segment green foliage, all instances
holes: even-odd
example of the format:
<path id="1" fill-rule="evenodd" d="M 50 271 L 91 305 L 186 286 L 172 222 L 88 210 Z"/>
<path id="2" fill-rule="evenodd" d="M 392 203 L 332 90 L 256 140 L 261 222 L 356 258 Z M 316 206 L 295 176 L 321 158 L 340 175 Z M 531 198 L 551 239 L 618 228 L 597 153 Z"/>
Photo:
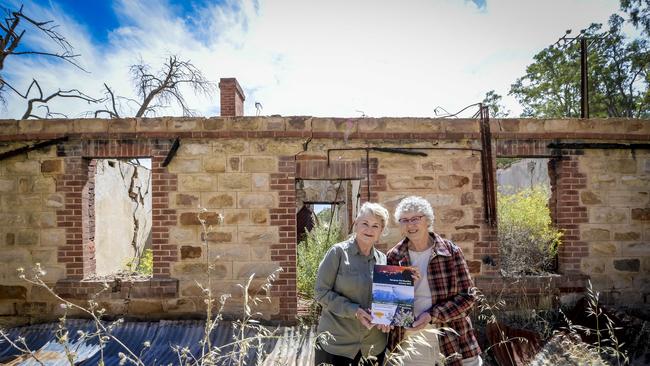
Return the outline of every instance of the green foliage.
<path id="1" fill-rule="evenodd" d="M 314 288 L 318 267 L 323 257 L 332 245 L 340 241 L 342 237 L 340 225 L 335 219 L 332 224 L 331 230 L 328 228 L 329 222 L 322 222 L 313 228 L 298 245 L 297 272 L 297 288 L 299 293 L 311 299 L 314 297 Z"/>
<path id="2" fill-rule="evenodd" d="M 647 39 L 639 38 L 630 40 L 622 32 L 624 19 L 617 15 L 611 15 L 608 29 L 604 32 L 602 24 L 593 24 L 580 32 L 580 37 L 595 38 L 588 41 L 588 62 L 589 106 L 591 117 L 619 117 L 642 118 L 650 116 L 650 50 Z M 580 117 L 580 41 L 574 41 L 568 45 L 549 46 L 534 56 L 534 62 L 527 67 L 526 74 L 515 81 L 511 86 L 509 94 L 514 96 L 524 108 L 522 115 L 528 117 Z"/>
<path id="3" fill-rule="evenodd" d="M 548 190 L 540 186 L 523 190 L 513 195 L 497 195 L 498 229 L 498 235 L 502 265 L 502 270 L 509 274 L 535 274 L 550 270 L 561 241 L 562 233 L 553 227 L 548 206 Z"/>
<path id="4" fill-rule="evenodd" d="M 650 1 L 646 0 L 620 0 L 620 8 L 629 14 L 629 20 L 635 27 L 639 28 L 639 26 L 646 36 L 650 36 Z"/>
<path id="5" fill-rule="evenodd" d="M 149 276 L 153 276 L 153 253 L 152 249 L 145 249 L 141 256 L 140 261 L 136 269 L 136 272 L 142 275 Z"/>
<path id="6" fill-rule="evenodd" d="M 127 274 L 132 275 L 153 276 L 153 253 L 151 249 L 145 249 L 142 253 L 139 259 L 139 263 L 137 257 L 129 261 L 125 265 Z M 133 268 L 136 264 L 137 261 L 137 267 Z"/>
<path id="7" fill-rule="evenodd" d="M 496 158 L 497 169 L 504 169 L 521 160 L 523 159 L 521 158 Z"/>
<path id="8" fill-rule="evenodd" d="M 504 118 L 510 115 L 511 111 L 506 109 L 505 105 L 502 104 L 502 96 L 498 94 L 493 90 L 491 90 L 486 93 L 484 98 L 482 104 L 488 107 L 489 109 L 490 116 L 494 118 Z"/>

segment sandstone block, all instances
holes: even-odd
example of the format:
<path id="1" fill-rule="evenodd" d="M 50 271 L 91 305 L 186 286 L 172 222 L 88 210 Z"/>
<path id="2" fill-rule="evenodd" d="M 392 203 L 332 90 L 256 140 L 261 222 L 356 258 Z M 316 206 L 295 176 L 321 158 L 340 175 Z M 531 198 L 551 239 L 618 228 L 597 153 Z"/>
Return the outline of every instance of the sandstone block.
<path id="1" fill-rule="evenodd" d="M 621 271 L 634 272 L 638 272 L 640 268 L 640 260 L 638 259 L 616 259 L 613 261 L 614 267 L 615 269 Z"/>
<path id="2" fill-rule="evenodd" d="M 241 170 L 241 158 L 237 156 L 233 157 L 229 157 L 227 161 L 227 171 L 230 172 L 240 172 Z"/>
<path id="3" fill-rule="evenodd" d="M 200 258 L 202 253 L 202 248 L 198 246 L 182 246 L 180 249 L 181 259 L 191 259 Z"/>
<path id="4" fill-rule="evenodd" d="M 266 140 L 251 142 L 251 152 L 255 154 L 289 155 L 293 156 L 299 152 L 303 151 L 302 144 L 303 140 L 299 139 L 283 139 L 279 140 Z"/>
<path id="5" fill-rule="evenodd" d="M 55 160 L 44 160 L 41 164 L 41 173 L 48 174 L 48 173 L 52 173 L 56 174 L 63 173 L 63 161 L 59 159 Z"/>
<path id="6" fill-rule="evenodd" d="M 212 175 L 194 174 L 196 175 L 179 174 L 179 191 L 188 192 L 196 192 L 213 191 L 217 185 L 217 179 Z"/>
<path id="7" fill-rule="evenodd" d="M 136 132 L 136 120 L 133 118 L 124 118 L 122 119 L 111 119 L 108 126 L 109 132 L 113 133 L 126 132 Z"/>
<path id="8" fill-rule="evenodd" d="M 452 224 L 457 222 L 461 220 L 466 216 L 463 210 L 458 209 L 446 208 L 437 210 L 436 218 L 441 222 L 445 224 Z"/>
<path id="9" fill-rule="evenodd" d="M 278 163 L 277 158 L 273 157 L 247 156 L 249 157 L 243 157 L 242 166 L 242 171 L 245 172 L 259 173 L 266 172 L 277 172 L 278 167 Z"/>
<path id="10" fill-rule="evenodd" d="M 445 132 L 452 132 L 450 133 L 459 132 L 479 132 L 479 127 L 478 122 L 475 120 L 451 119 L 447 120 L 443 120 L 442 122 Z"/>
<path id="11" fill-rule="evenodd" d="M 222 216 L 218 213 L 214 212 L 185 212 L 180 214 L 179 221 L 181 225 L 200 225 L 199 217 L 204 220 L 207 225 L 216 225 L 220 224 L 222 220 Z"/>
<path id="12" fill-rule="evenodd" d="M 223 212 L 224 216 L 224 223 L 227 225 L 233 225 L 250 224 L 249 210 L 243 209 L 236 209 Z"/>
<path id="13" fill-rule="evenodd" d="M 207 143 L 182 143 L 178 150 L 178 157 L 192 157 L 199 158 L 210 155 L 212 151 L 212 147 Z"/>
<path id="14" fill-rule="evenodd" d="M 201 206 L 207 208 L 230 208 L 235 207 L 236 197 L 236 193 L 215 193 L 211 192 L 201 194 Z"/>
<path id="15" fill-rule="evenodd" d="M 633 208 L 631 212 L 631 214 L 632 220 L 639 221 L 650 221 L 650 208 Z"/>
<path id="16" fill-rule="evenodd" d="M 245 116 L 247 117 L 241 116 L 236 117 L 231 117 L 226 120 L 226 128 L 238 131 L 252 131 L 259 130 L 262 124 L 262 118 L 253 117 Z"/>
<path id="17" fill-rule="evenodd" d="M 594 207 L 589 209 L 590 223 L 603 223 L 614 224 L 627 223 L 629 219 L 629 210 L 623 208 L 601 207 Z"/>
<path id="18" fill-rule="evenodd" d="M 200 129 L 202 125 L 202 119 L 197 118 L 193 117 L 175 117 L 168 120 L 168 127 L 170 131 L 191 131 Z"/>
<path id="19" fill-rule="evenodd" d="M 233 173 L 218 174 L 218 190 L 226 192 L 227 191 L 251 191 L 251 174 Z"/>
<path id="20" fill-rule="evenodd" d="M 198 234 L 198 229 L 194 228 L 184 228 L 175 226 L 169 227 L 169 235 L 170 243 L 199 243 Z"/>
<path id="21" fill-rule="evenodd" d="M 580 193 L 580 197 L 582 204 L 587 205 L 596 204 L 600 204 L 603 202 L 602 201 L 599 196 L 595 193 L 591 191 L 583 191 Z"/>
<path id="22" fill-rule="evenodd" d="M 454 242 L 466 242 L 468 241 L 475 242 L 479 240 L 479 233 L 473 232 L 464 232 L 462 233 L 456 233 L 452 234 L 451 239 Z"/>
<path id="23" fill-rule="evenodd" d="M 630 191 L 611 191 L 607 192 L 607 197 L 606 199 L 609 206 L 636 207 L 643 207 L 648 206 L 649 196 L 648 192 L 641 192 L 629 190 Z"/>
<path id="24" fill-rule="evenodd" d="M 311 129 L 311 124 L 312 118 L 308 116 L 295 116 L 291 117 L 288 117 L 286 123 L 286 130 L 295 130 L 302 131 Z"/>
<path id="25" fill-rule="evenodd" d="M 173 159 L 167 167 L 168 171 L 174 173 L 198 173 L 202 171 L 202 161 L 199 159 Z"/>
<path id="26" fill-rule="evenodd" d="M 173 267 L 174 273 L 179 276 L 208 276 L 208 265 L 205 263 L 176 263 Z M 231 264 L 223 261 L 222 263 L 210 265 L 209 274 L 213 279 L 222 279 L 231 278 Z"/>
<path id="27" fill-rule="evenodd" d="M 595 189 L 604 190 L 610 190 L 616 186 L 616 179 L 614 175 L 608 174 L 600 174 L 593 172 L 589 173 L 589 178 L 591 182 L 591 187 Z"/>
<path id="28" fill-rule="evenodd" d="M 276 263 L 272 262 L 233 262 L 233 270 L 234 278 L 239 279 L 247 279 L 254 274 L 254 278 L 263 279 L 267 277 L 275 271 L 281 268 Z"/>
<path id="29" fill-rule="evenodd" d="M 15 180 L 10 178 L 5 178 L 7 179 L 0 178 L 0 192 L 14 192 L 16 189 L 16 182 Z"/>
<path id="30" fill-rule="evenodd" d="M 18 133 L 18 125 L 19 121 L 13 120 L 3 119 L 1 120 L 0 121 L 0 134 L 5 135 L 9 135 Z M 30 120 L 30 122 L 32 121 L 34 120 Z"/>
<path id="31" fill-rule="evenodd" d="M 590 245 L 590 250 L 593 255 L 600 256 L 612 256 L 617 253 L 617 246 L 615 243 L 607 242 L 596 242 Z"/>
<path id="32" fill-rule="evenodd" d="M 66 241 L 66 235 L 64 229 L 52 228 L 54 229 L 43 229 L 39 232 L 41 232 L 41 236 L 40 245 L 43 246 L 56 246 L 65 245 Z"/>
<path id="33" fill-rule="evenodd" d="M 626 187 L 646 189 L 650 186 L 650 176 L 622 176 L 620 179 L 622 186 Z"/>
<path id="34" fill-rule="evenodd" d="M 7 173 L 12 174 L 31 175 L 35 175 L 40 174 L 40 163 L 37 161 L 8 161 L 3 163 L 4 166 L 6 163 L 6 169 Z"/>
<path id="35" fill-rule="evenodd" d="M 267 244 L 277 243 L 279 239 L 278 227 L 260 226 L 238 226 L 238 234 L 239 242 L 245 244 Z"/>
<path id="36" fill-rule="evenodd" d="M 210 131 L 215 130 L 221 130 L 225 129 L 225 119 L 220 117 L 211 117 L 211 118 L 203 120 L 203 129 L 206 130 Z"/>
<path id="37" fill-rule="evenodd" d="M 183 314 L 194 313 L 197 311 L 197 307 L 195 303 L 192 299 L 170 299 L 168 300 L 164 300 L 164 305 L 165 313 L 178 313 Z"/>
<path id="38" fill-rule="evenodd" d="M 258 261 L 270 261 L 271 257 L 271 254 L 270 245 L 261 244 L 259 245 L 251 245 L 250 248 L 250 256 L 251 260 Z"/>
<path id="39" fill-rule="evenodd" d="M 33 180 L 32 192 L 37 193 L 52 193 L 56 191 L 56 182 L 54 178 L 48 177 L 38 177 Z"/>
<path id="40" fill-rule="evenodd" d="M 195 208 L 199 207 L 199 203 L 200 197 L 198 193 L 191 193 L 171 193 L 172 199 L 169 201 L 173 202 L 173 207 L 180 208 Z"/>
<path id="41" fill-rule="evenodd" d="M 63 195 L 61 194 L 50 194 L 45 197 L 45 207 L 59 209 L 59 208 L 63 208 L 65 204 L 65 199 Z"/>
<path id="42" fill-rule="evenodd" d="M 252 174 L 252 190 L 255 191 L 269 191 L 270 178 L 269 174 L 261 173 L 256 173 Z"/>
<path id="43" fill-rule="evenodd" d="M 581 262 L 581 270 L 586 274 L 604 274 L 608 268 L 608 264 L 611 260 L 607 258 L 583 258 Z"/>
<path id="44" fill-rule="evenodd" d="M 77 119 L 72 121 L 72 127 L 74 132 L 81 133 L 106 132 L 108 132 L 108 124 L 109 120 L 103 119 Z"/>
<path id="45" fill-rule="evenodd" d="M 596 241 L 609 240 L 611 239 L 610 235 L 611 235 L 609 230 L 598 228 L 592 228 L 588 229 L 584 229 L 581 233 L 581 239 L 585 241 Z"/>
<path id="46" fill-rule="evenodd" d="M 0 285 L 0 299 L 14 299 L 25 300 L 26 298 L 27 289 L 22 286 L 8 286 Z"/>
<path id="47" fill-rule="evenodd" d="M 220 140 L 215 142 L 212 148 L 213 154 L 218 157 L 221 157 L 227 154 L 228 155 L 244 154 L 250 152 L 249 143 L 244 140 Z"/>
<path id="48" fill-rule="evenodd" d="M 642 256 L 650 257 L 650 243 L 646 242 L 634 242 L 630 243 L 621 243 L 621 254 L 625 256 L 631 256 L 644 257 Z"/>
<path id="49" fill-rule="evenodd" d="M 461 196 L 461 205 L 469 205 L 476 204 L 476 201 L 473 192 L 463 192 Z"/>
<path id="50" fill-rule="evenodd" d="M 143 132 L 166 131 L 171 120 L 171 118 L 167 117 L 160 118 L 136 118 L 136 132 Z"/>
<path id="51" fill-rule="evenodd" d="M 39 232 L 37 231 L 19 231 L 16 235 L 16 245 L 35 245 L 39 243 Z"/>
<path id="52" fill-rule="evenodd" d="M 638 240 L 642 237 L 640 232 L 615 232 L 614 235 L 614 239 L 618 241 L 625 241 Z"/>
<path id="53" fill-rule="evenodd" d="M 267 193 L 238 193 L 238 208 L 273 208 L 278 206 L 278 200 L 277 193 L 273 192 Z"/>
<path id="54" fill-rule="evenodd" d="M 438 172 L 445 171 L 446 169 L 446 165 L 444 162 L 438 161 L 426 161 L 428 162 L 423 162 L 421 165 L 421 170 L 425 172 Z"/>
<path id="55" fill-rule="evenodd" d="M 231 243 L 236 241 L 235 230 L 234 228 L 217 228 L 219 229 L 214 229 L 206 234 L 207 233 L 201 233 L 201 239 L 206 241 L 210 244 L 211 243 Z"/>
<path id="56" fill-rule="evenodd" d="M 250 261 L 249 245 L 245 244 L 231 245 L 233 244 L 214 244 L 210 243 L 208 250 L 208 256 L 210 263 L 214 262 L 227 261 Z"/>
<path id="57" fill-rule="evenodd" d="M 47 249 L 35 249 L 31 250 L 32 258 L 32 263 L 40 263 L 47 268 L 49 264 L 57 264 L 57 252 L 49 248 Z"/>
<path id="58" fill-rule="evenodd" d="M 253 209 L 250 213 L 252 223 L 257 225 L 268 224 L 269 222 L 269 211 L 265 209 Z"/>
<path id="59" fill-rule="evenodd" d="M 54 212 L 42 212 L 38 214 L 38 226 L 41 228 L 53 228 L 57 227 L 57 220 L 56 213 Z"/>
<path id="60" fill-rule="evenodd" d="M 129 302 L 128 309 L 129 313 L 133 314 L 137 314 L 150 316 L 154 314 L 163 314 L 162 300 L 151 300 L 137 299 L 133 299 Z"/>
<path id="61" fill-rule="evenodd" d="M 458 188 L 468 185 L 470 181 L 468 177 L 456 175 L 448 175 L 446 176 L 441 176 L 439 179 L 438 186 L 440 190 L 446 190 Z"/>
<path id="62" fill-rule="evenodd" d="M 477 171 L 479 162 L 480 161 L 479 157 L 475 156 L 471 156 L 469 157 L 459 158 L 451 160 L 452 168 L 453 171 L 473 172 Z"/>
<path id="63" fill-rule="evenodd" d="M 206 172 L 215 173 L 222 173 L 226 171 L 226 161 L 225 157 L 217 157 L 211 156 L 209 157 L 204 157 L 203 162 L 203 168 Z"/>
<path id="64" fill-rule="evenodd" d="M 388 178 L 388 187 L 392 190 L 396 190 L 427 189 L 435 189 L 437 184 L 432 176 L 423 176 L 405 177 L 401 177 L 396 175 Z"/>
<path id="65" fill-rule="evenodd" d="M 379 162 L 379 170 L 383 173 L 397 171 L 406 171 L 413 172 L 417 171 L 417 159 L 397 158 L 388 158 L 386 159 L 381 159 Z"/>
<path id="66" fill-rule="evenodd" d="M 432 194 L 428 195 L 424 195 L 424 198 L 435 208 L 442 206 L 448 206 L 452 205 L 457 204 L 457 195 L 439 194 Z"/>

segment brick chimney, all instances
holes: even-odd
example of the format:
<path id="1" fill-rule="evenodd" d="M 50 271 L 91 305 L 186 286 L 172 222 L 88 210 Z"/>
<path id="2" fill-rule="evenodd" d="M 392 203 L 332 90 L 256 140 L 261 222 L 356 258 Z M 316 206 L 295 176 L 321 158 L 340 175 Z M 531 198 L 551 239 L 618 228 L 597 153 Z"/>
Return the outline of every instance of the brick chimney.
<path id="1" fill-rule="evenodd" d="M 220 92 L 221 116 L 244 116 L 243 104 L 245 97 L 243 91 L 236 78 L 221 78 L 219 84 Z"/>

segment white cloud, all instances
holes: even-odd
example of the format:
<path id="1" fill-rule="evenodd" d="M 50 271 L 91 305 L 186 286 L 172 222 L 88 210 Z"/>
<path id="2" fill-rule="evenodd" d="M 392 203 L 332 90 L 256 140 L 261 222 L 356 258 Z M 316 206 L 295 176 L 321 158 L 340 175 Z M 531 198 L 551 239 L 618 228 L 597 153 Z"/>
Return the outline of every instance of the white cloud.
<path id="1" fill-rule="evenodd" d="M 618 7 L 617 0 L 496 0 L 488 1 L 485 9 L 478 9 L 474 3 L 460 0 L 354 0 L 292 0 L 230 1 L 220 6 L 210 6 L 197 13 L 195 19 L 182 19 L 168 7 L 156 1 L 139 2 L 125 0 L 114 4 L 121 26 L 110 33 L 108 45 L 92 44 L 85 26 L 77 24 L 58 9 L 31 8 L 43 19 L 54 19 L 63 26 L 62 31 L 82 54 L 82 63 L 92 72 L 86 75 L 69 66 L 43 59 L 9 59 L 5 69 L 15 85 L 26 85 L 35 76 L 48 91 L 58 88 L 77 88 L 98 96 L 105 81 L 119 94 L 134 97 L 127 68 L 141 58 L 156 70 L 168 54 L 175 53 L 193 61 L 210 79 L 217 81 L 221 77 L 237 77 L 247 94 L 245 109 L 249 115 L 255 112 L 254 101 L 264 104 L 263 114 L 334 116 L 359 116 L 358 109 L 370 116 L 432 116 L 436 105 L 453 112 L 480 100 L 486 91 L 493 89 L 505 95 L 511 83 L 522 74 L 536 52 L 552 43 L 569 28 L 580 29 L 592 22 L 604 22 Z M 218 111 L 218 95 L 210 99 L 191 97 L 187 100 L 201 115 L 216 115 Z M 24 101 L 11 97 L 5 113 L 12 118 L 18 118 L 24 109 Z M 53 104 L 53 108 L 75 114 L 90 107 L 65 101 Z M 516 112 L 520 110 L 511 98 L 505 97 L 509 107 Z M 161 114 L 179 114 L 178 110 L 169 109 Z"/>

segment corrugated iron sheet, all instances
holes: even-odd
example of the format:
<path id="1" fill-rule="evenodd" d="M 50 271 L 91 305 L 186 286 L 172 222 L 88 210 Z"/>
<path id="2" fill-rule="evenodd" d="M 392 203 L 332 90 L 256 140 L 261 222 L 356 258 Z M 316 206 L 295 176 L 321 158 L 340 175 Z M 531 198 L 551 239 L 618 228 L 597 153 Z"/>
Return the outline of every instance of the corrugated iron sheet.
<path id="1" fill-rule="evenodd" d="M 15 365 L 28 366 L 44 364 L 50 366 L 71 365 L 66 356 L 73 351 L 75 365 L 97 365 L 102 358 L 106 365 L 118 365 L 120 352 L 127 354 L 126 347 L 139 357 L 147 365 L 180 365 L 179 354 L 175 349 L 181 350 L 185 348 L 195 357 L 200 357 L 205 330 L 205 322 L 191 320 L 185 321 L 125 322 L 114 326 L 111 333 L 119 342 L 109 339 L 101 350 L 97 338 L 82 338 L 77 332 L 92 333 L 95 329 L 95 324 L 89 320 L 68 320 L 66 324 L 68 339 L 64 345 L 56 339 L 57 323 L 26 326 L 13 328 L 7 332 L 12 340 L 22 336 L 34 356 L 23 354 L 4 340 L 0 340 L 0 363 L 4 365 Z M 268 366 L 280 364 L 296 366 L 313 364 L 313 342 L 315 337 L 314 330 L 306 327 L 266 327 L 267 333 L 261 333 L 256 330 L 248 329 L 245 336 L 249 341 L 243 351 L 239 351 L 242 344 L 231 322 L 221 322 L 211 332 L 209 338 L 212 346 L 217 347 L 220 357 L 217 364 L 226 366 L 243 364 Z M 145 341 L 150 343 L 150 347 L 144 348 Z"/>

